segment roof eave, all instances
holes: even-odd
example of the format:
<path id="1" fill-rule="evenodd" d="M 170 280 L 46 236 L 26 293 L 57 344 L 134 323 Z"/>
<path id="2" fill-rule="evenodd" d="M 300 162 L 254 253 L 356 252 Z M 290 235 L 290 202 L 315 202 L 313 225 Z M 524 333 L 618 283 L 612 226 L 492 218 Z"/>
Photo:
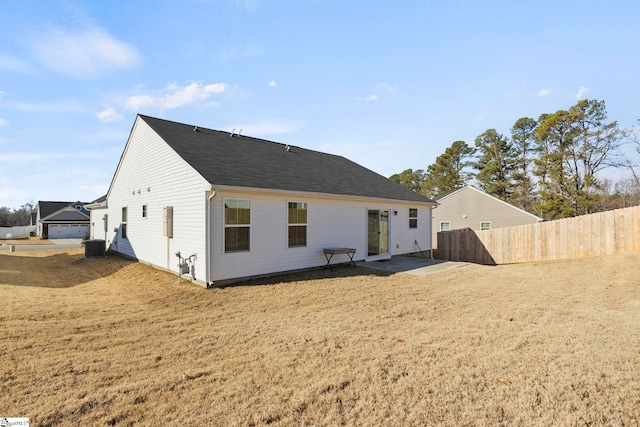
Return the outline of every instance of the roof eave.
<path id="1" fill-rule="evenodd" d="M 84 206 L 85 208 L 89 210 L 106 208 L 108 207 L 107 202 L 105 199 L 104 201 L 95 203 L 90 203 Z"/>
<path id="2" fill-rule="evenodd" d="M 212 189 L 216 191 L 240 193 L 257 193 L 271 195 L 302 196 L 312 198 L 327 198 L 352 201 L 356 200 L 361 201 L 374 201 L 378 202 L 382 201 L 408 204 L 415 203 L 426 204 L 432 206 L 437 206 L 437 202 L 423 201 L 417 201 L 401 199 L 393 199 L 385 197 L 377 197 L 337 194 L 302 191 L 287 190 L 267 188 L 247 187 L 223 185 L 212 185 Z"/>

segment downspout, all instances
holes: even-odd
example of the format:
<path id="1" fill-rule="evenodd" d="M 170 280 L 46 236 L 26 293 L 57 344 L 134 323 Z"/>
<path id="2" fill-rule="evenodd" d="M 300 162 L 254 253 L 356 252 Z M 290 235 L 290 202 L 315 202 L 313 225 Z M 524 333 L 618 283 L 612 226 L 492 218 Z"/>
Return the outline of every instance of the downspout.
<path id="1" fill-rule="evenodd" d="M 430 259 L 433 260 L 434 260 L 433 253 L 433 217 L 432 212 L 430 215 L 431 231 L 429 236 L 430 242 Z M 436 205 L 432 207 L 431 212 L 438 207 L 437 203 Z"/>
<path id="2" fill-rule="evenodd" d="M 210 185 L 210 189 L 206 192 L 211 194 L 207 196 L 206 215 L 206 237 L 205 235 L 206 243 L 205 267 L 206 269 L 206 287 L 208 288 L 213 287 L 213 282 L 211 279 L 211 213 L 212 211 L 211 206 L 212 200 L 215 196 L 216 192 L 212 185 Z"/>

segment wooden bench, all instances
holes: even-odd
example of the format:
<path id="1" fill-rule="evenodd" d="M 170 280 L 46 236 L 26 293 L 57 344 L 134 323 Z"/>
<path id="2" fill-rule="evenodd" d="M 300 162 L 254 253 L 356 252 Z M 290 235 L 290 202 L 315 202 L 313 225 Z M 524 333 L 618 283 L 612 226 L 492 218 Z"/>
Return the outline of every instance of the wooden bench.
<path id="1" fill-rule="evenodd" d="M 344 254 L 348 255 L 350 260 L 348 264 L 357 267 L 353 259 L 357 249 L 349 248 L 325 248 L 323 250 L 327 263 L 324 268 L 325 270 L 328 266 L 332 272 L 333 271 L 330 262 L 334 255 Z"/>

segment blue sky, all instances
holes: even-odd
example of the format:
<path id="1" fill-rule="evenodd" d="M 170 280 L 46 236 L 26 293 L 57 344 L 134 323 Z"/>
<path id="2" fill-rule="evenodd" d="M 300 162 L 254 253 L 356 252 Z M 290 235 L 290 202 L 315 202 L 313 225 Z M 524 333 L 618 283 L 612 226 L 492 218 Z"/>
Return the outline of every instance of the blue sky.
<path id="1" fill-rule="evenodd" d="M 107 191 L 137 113 L 220 130 L 243 129 L 243 134 L 341 155 L 386 176 L 408 169 L 426 169 L 453 141 L 463 140 L 472 145 L 476 136 L 491 127 L 506 135 L 517 118 L 564 110 L 583 98 L 606 100 L 609 118 L 630 129 L 640 117 L 640 1 L 424 1 L 294 0 L 65 1 L 3 0 L 0 4 L 0 206 L 17 207 L 29 201 L 48 200 L 91 201 Z"/>

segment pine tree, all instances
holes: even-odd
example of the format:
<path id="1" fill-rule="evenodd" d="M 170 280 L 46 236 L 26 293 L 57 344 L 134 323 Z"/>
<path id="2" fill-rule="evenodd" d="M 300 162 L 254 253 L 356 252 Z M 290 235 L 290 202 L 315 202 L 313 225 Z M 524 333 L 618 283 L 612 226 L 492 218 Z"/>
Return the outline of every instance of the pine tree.
<path id="1" fill-rule="evenodd" d="M 390 176 L 389 179 L 402 185 L 420 194 L 424 194 L 424 188 L 426 177 L 424 170 L 420 169 L 417 170 L 407 169 L 400 173 Z"/>
<path id="2" fill-rule="evenodd" d="M 454 141 L 451 146 L 447 148 L 443 154 L 437 157 L 435 163 L 429 166 L 426 173 L 426 181 L 424 186 L 425 194 L 431 197 L 438 197 L 463 187 L 467 184 L 472 175 L 464 169 L 471 165 L 470 158 L 473 154 L 475 150 L 463 141 Z"/>
<path id="3" fill-rule="evenodd" d="M 511 176 L 516 162 L 513 147 L 510 141 L 504 136 L 500 134 L 494 129 L 488 129 L 476 138 L 475 143 L 478 154 L 478 159 L 474 166 L 478 171 L 476 178 L 485 192 L 498 198 L 505 201 L 509 200 L 513 191 L 513 185 L 511 180 Z"/>
<path id="4" fill-rule="evenodd" d="M 512 175 L 513 185 L 513 191 L 510 201 L 516 206 L 529 212 L 534 210 L 533 206 L 535 195 L 534 185 L 531 174 L 533 160 L 532 155 L 533 154 L 536 140 L 536 135 L 535 131 L 538 124 L 536 120 L 527 117 L 518 119 L 511 129 L 511 139 L 514 151 L 513 154 L 515 159 L 514 168 Z"/>

